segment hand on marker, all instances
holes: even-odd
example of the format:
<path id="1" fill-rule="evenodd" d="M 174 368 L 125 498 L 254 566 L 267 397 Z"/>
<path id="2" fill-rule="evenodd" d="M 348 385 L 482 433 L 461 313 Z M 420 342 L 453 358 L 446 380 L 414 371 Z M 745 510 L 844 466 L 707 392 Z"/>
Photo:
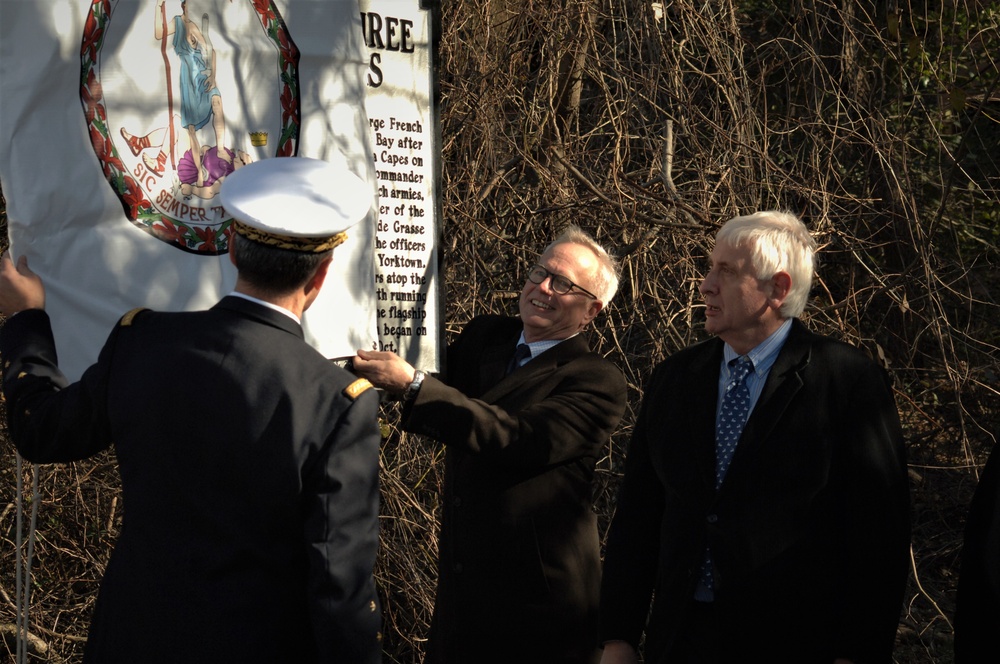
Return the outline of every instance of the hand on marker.
<path id="1" fill-rule="evenodd" d="M 16 266 L 7 250 L 0 257 L 0 311 L 3 315 L 8 316 L 26 309 L 45 309 L 45 291 L 41 278 L 28 267 L 28 258 L 24 255 L 20 256 Z"/>
<path id="2" fill-rule="evenodd" d="M 407 362 L 396 354 L 391 352 L 370 351 L 358 350 L 352 361 L 354 372 L 358 375 L 367 379 L 374 385 L 391 393 L 403 393 L 413 380 L 415 369 Z"/>

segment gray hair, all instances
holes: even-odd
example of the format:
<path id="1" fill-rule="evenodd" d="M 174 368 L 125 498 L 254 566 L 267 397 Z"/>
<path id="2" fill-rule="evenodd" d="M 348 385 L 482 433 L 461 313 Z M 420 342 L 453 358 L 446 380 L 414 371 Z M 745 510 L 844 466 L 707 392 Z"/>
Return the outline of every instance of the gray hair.
<path id="1" fill-rule="evenodd" d="M 803 222 L 793 213 L 782 211 L 761 211 L 753 214 L 732 218 L 724 224 L 717 234 L 716 241 L 733 247 L 744 246 L 751 251 L 751 263 L 757 278 L 763 280 L 772 278 L 777 272 L 785 272 L 791 276 L 791 288 L 780 310 L 782 318 L 797 318 L 804 310 L 811 287 L 816 261 L 816 244 Z"/>
<path id="2" fill-rule="evenodd" d="M 599 268 L 594 278 L 593 292 L 605 307 L 615 295 L 618 289 L 620 269 L 618 262 L 609 254 L 605 248 L 594 240 L 591 236 L 576 225 L 572 224 L 562 230 L 560 234 L 546 247 L 545 252 L 557 245 L 566 243 L 577 244 L 586 247 L 592 251 L 598 260 Z"/>

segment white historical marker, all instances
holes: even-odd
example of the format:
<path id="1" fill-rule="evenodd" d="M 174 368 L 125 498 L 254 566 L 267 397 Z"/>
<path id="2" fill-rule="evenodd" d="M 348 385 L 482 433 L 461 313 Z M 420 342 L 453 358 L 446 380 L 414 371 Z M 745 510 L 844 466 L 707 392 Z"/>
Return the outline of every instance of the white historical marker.
<path id="1" fill-rule="evenodd" d="M 425 370 L 439 371 L 442 342 L 438 253 L 439 207 L 437 198 L 438 150 L 437 114 L 434 108 L 432 10 L 422 7 L 420 0 L 360 0 L 360 21 L 369 55 L 366 104 L 378 187 L 379 209 L 375 254 L 378 348 L 393 351 Z"/>

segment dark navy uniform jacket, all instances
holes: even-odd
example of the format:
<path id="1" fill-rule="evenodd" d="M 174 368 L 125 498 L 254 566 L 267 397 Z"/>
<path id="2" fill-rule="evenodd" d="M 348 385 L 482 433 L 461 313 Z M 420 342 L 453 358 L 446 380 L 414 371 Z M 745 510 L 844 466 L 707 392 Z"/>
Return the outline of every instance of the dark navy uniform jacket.
<path id="1" fill-rule="evenodd" d="M 378 540 L 378 399 L 375 392 L 304 343 L 301 327 L 287 315 L 230 295 L 208 311 L 179 313 L 129 312 L 113 330 L 96 363 L 71 385 L 59 371 L 48 315 L 42 310 L 26 310 L 7 320 L 0 336 L 10 435 L 24 458 L 41 463 L 80 460 L 114 444 L 123 483 L 124 523 L 102 580 L 84 660 L 98 663 L 219 662 L 379 662 L 381 617 L 372 575 Z"/>

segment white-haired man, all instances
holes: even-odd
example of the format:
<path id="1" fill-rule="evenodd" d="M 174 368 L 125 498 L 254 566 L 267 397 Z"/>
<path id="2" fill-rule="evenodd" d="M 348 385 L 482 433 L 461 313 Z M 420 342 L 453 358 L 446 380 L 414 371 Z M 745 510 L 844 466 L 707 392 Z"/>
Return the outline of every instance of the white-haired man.
<path id="1" fill-rule="evenodd" d="M 447 381 L 426 377 L 395 354 L 359 351 L 353 365 L 360 375 L 391 392 L 404 393 L 403 425 L 405 430 L 434 437 L 448 446 L 439 552 L 439 581 L 425 664 L 591 664 L 600 658 L 596 635 L 601 555 L 591 487 L 596 463 L 625 410 L 626 386 L 618 367 L 591 350 L 581 332 L 613 297 L 618 281 L 615 262 L 588 234 L 570 226 L 529 266 L 519 302 L 520 317 L 482 316 L 471 321 L 447 351 Z M 518 346 L 531 354 L 518 354 Z"/>
<path id="2" fill-rule="evenodd" d="M 765 661 L 779 664 L 890 663 L 908 567 L 909 501 L 902 435 L 892 391 L 884 371 L 857 348 L 810 332 L 797 320 L 808 298 L 816 245 L 799 218 L 784 212 L 762 212 L 729 220 L 720 230 L 702 288 L 706 311 L 706 330 L 715 337 L 674 354 L 653 370 L 627 454 L 625 473 L 607 544 L 601 603 L 602 664 L 635 664 L 641 636 L 645 632 L 644 661 L 648 664 L 726 664 L 739 661 Z"/>

